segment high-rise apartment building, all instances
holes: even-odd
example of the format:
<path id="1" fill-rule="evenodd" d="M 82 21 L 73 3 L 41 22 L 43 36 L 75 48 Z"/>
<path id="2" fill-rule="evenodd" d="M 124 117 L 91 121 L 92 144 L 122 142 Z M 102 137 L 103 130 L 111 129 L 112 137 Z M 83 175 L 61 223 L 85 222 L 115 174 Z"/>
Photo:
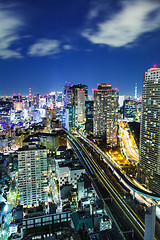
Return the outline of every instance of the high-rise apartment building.
<path id="1" fill-rule="evenodd" d="M 72 98 L 72 89 L 70 85 L 70 82 L 68 86 L 66 81 L 65 83 L 64 90 L 64 100 L 63 117 L 62 121 L 63 123 L 63 127 L 67 129 L 67 130 L 71 130 L 73 126 L 73 115 Z"/>
<path id="2" fill-rule="evenodd" d="M 66 81 L 65 83 L 64 90 L 64 107 L 69 106 L 67 105 L 72 105 L 72 89 L 70 85 L 70 82 L 68 86 Z"/>
<path id="3" fill-rule="evenodd" d="M 78 90 L 77 95 L 77 120 L 78 124 L 84 124 L 86 119 L 85 116 L 85 91 L 83 91 L 83 88 L 82 90 Z"/>
<path id="4" fill-rule="evenodd" d="M 70 82 L 68 86 L 67 83 L 66 83 L 64 87 L 64 102 L 63 121 L 63 126 L 66 126 L 66 128 L 70 130 L 73 127 L 79 127 L 84 126 L 86 118 L 86 112 L 85 114 L 86 109 L 86 105 L 85 104 L 88 99 L 88 86 L 86 85 L 79 84 L 70 86 Z M 67 120 L 67 124 L 66 122 Z"/>
<path id="5" fill-rule="evenodd" d="M 73 91 L 72 101 L 73 111 L 73 126 L 76 127 L 83 126 L 81 125 L 85 124 L 85 103 L 88 99 L 88 86 L 86 85 L 80 84 L 76 84 L 78 85 L 72 85 L 71 87 Z"/>
<path id="6" fill-rule="evenodd" d="M 141 121 L 140 140 L 140 155 L 139 166 L 138 177 L 141 182 L 146 184 L 149 188 L 151 190 L 159 194 L 160 194 L 160 68 L 153 67 L 149 69 L 144 75 L 143 86 L 142 109 Z"/>
<path id="7" fill-rule="evenodd" d="M 93 100 L 90 100 L 86 101 L 86 118 L 85 129 L 87 133 L 93 133 L 93 122 L 94 106 L 94 102 Z"/>
<path id="8" fill-rule="evenodd" d="M 105 84 L 98 84 L 98 88 L 93 90 L 94 106 L 94 114 L 93 129 L 93 133 L 96 138 L 102 139 L 106 140 L 106 143 L 109 144 L 113 145 L 117 144 L 117 131 L 118 111 L 118 97 L 119 93 L 117 89 L 112 89 L 112 85 L 111 84 L 107 84 L 103 83 Z"/>
<path id="9" fill-rule="evenodd" d="M 43 147 L 39 145 L 33 144 L 29 144 L 29 145 L 19 149 L 18 152 L 18 176 L 19 182 L 20 200 L 20 204 L 26 207 L 34 205 L 36 205 L 41 201 L 48 202 L 47 180 L 47 153 L 45 147 Z"/>

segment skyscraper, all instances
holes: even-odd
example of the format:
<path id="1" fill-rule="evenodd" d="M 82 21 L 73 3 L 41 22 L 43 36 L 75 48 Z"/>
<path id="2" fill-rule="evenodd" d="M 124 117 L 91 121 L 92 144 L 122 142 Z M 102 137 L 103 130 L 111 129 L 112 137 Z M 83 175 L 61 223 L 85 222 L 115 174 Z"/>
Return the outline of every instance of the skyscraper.
<path id="1" fill-rule="evenodd" d="M 68 86 L 67 87 L 67 82 L 65 82 L 64 91 L 64 107 L 69 106 L 67 105 L 72 105 L 72 97 L 73 93 L 72 95 L 72 89 L 70 85 L 70 82 Z"/>
<path id="2" fill-rule="evenodd" d="M 126 99 L 125 101 L 124 99 L 123 112 L 123 119 L 131 121 L 135 120 L 136 114 L 136 106 L 137 102 L 135 100 L 131 99 Z"/>
<path id="3" fill-rule="evenodd" d="M 67 87 L 67 83 L 65 83 L 64 90 L 64 101 L 63 120 L 63 126 L 70 130 L 73 127 L 84 127 L 86 118 L 85 114 L 86 106 L 85 104 L 88 99 L 88 86 L 86 85 L 79 84 L 70 86 L 70 82 L 68 86 Z"/>
<path id="4" fill-rule="evenodd" d="M 57 91 L 56 101 L 57 107 L 59 107 L 63 106 L 63 93 L 61 91 Z"/>
<path id="5" fill-rule="evenodd" d="M 64 100 L 63 117 L 62 121 L 63 123 L 63 127 L 67 129 L 67 130 L 71 130 L 73 126 L 73 113 L 72 98 L 73 94 L 72 93 L 72 89 L 70 85 L 70 82 L 68 86 L 66 81 L 65 83 L 64 90 Z"/>
<path id="6" fill-rule="evenodd" d="M 20 204 L 26 207 L 34 205 L 38 205 L 39 201 L 49 202 L 48 201 L 47 180 L 47 153 L 45 147 L 33 144 L 29 144 L 29 145 L 19 149 L 18 152 L 18 174 L 19 182 L 20 200 Z"/>
<path id="7" fill-rule="evenodd" d="M 83 88 L 82 90 L 78 90 L 77 95 L 77 120 L 78 124 L 82 124 L 82 123 L 84 124 L 86 119 L 85 116 L 85 91 L 83 91 Z"/>
<path id="8" fill-rule="evenodd" d="M 93 133 L 96 138 L 104 139 L 108 145 L 109 144 L 113 145 L 117 144 L 117 131 L 118 111 L 118 97 L 119 93 L 117 89 L 112 89 L 112 85 L 104 83 L 105 84 L 98 84 L 98 88 L 93 90 L 94 104 L 94 114 L 93 129 Z"/>
<path id="9" fill-rule="evenodd" d="M 153 68 L 148 69 L 148 71 L 144 73 L 143 86 L 142 109 L 141 123 L 140 138 L 140 155 L 138 177 L 141 182 L 146 184 L 149 188 L 151 190 L 159 194 L 160 194 L 160 68 L 153 67 Z"/>
<path id="10" fill-rule="evenodd" d="M 90 100 L 86 101 L 86 118 L 85 129 L 87 133 L 93 133 L 93 120 L 94 106 L 94 102 L 93 100 Z"/>
<path id="11" fill-rule="evenodd" d="M 73 91 L 72 101 L 73 107 L 73 125 L 74 127 L 78 127 L 84 125 L 85 123 L 85 101 L 89 100 L 88 99 L 88 86 L 86 85 L 80 84 L 76 84 L 78 85 L 72 85 L 71 87 Z M 80 116 L 82 117 L 79 117 Z"/>

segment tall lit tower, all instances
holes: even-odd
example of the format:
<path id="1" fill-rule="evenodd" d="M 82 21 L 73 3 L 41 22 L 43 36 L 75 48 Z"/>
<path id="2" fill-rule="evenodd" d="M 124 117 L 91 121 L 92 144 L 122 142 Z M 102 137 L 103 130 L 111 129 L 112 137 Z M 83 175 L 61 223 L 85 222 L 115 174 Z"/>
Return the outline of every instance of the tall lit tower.
<path id="1" fill-rule="evenodd" d="M 160 68 L 155 67 L 148 69 L 148 71 L 144 73 L 143 86 L 142 109 L 141 123 L 140 136 L 140 156 L 138 174 L 138 178 L 141 182 L 146 184 L 149 188 L 151 190 L 159 194 L 160 194 Z"/>
<path id="2" fill-rule="evenodd" d="M 113 145 L 117 144 L 117 132 L 118 112 L 118 98 L 119 94 L 118 89 L 112 89 L 112 85 L 104 83 L 105 84 L 98 84 L 98 88 L 93 90 L 94 98 L 94 112 L 93 129 L 93 133 L 96 138 L 104 139 L 108 145 L 109 144 Z"/>
<path id="3" fill-rule="evenodd" d="M 77 120 L 78 124 L 85 123 L 86 118 L 85 117 L 85 91 L 82 90 L 84 89 L 80 90 L 82 89 L 78 90 L 77 95 Z"/>
<path id="4" fill-rule="evenodd" d="M 136 82 L 135 89 L 135 100 L 137 100 L 137 84 Z"/>
<path id="5" fill-rule="evenodd" d="M 29 101 L 31 101 L 31 88 L 29 88 Z"/>
<path id="6" fill-rule="evenodd" d="M 32 97 L 31 92 L 31 88 L 29 88 L 29 107 L 31 107 L 31 95 Z"/>

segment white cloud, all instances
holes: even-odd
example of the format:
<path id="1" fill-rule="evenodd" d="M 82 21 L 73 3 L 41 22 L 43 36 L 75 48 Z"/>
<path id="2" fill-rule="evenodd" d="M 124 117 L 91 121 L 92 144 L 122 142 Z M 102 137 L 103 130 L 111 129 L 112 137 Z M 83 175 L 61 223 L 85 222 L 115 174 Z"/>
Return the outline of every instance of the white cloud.
<path id="1" fill-rule="evenodd" d="M 6 59 L 9 58 L 13 57 L 16 58 L 20 58 L 22 57 L 20 53 L 16 50 L 12 50 L 11 48 L 14 43 L 16 43 L 17 40 L 19 40 L 19 36 L 17 34 L 20 28 L 23 24 L 22 20 L 15 16 L 13 16 L 12 12 L 10 9 L 11 6 L 8 6 L 0 5 L 0 58 Z"/>
<path id="2" fill-rule="evenodd" d="M 29 47 L 29 49 L 28 54 L 32 56 L 51 56 L 56 54 L 60 52 L 60 42 L 58 40 L 46 39 L 41 39 L 37 41 L 38 42 L 34 44 Z"/>
<path id="3" fill-rule="evenodd" d="M 91 2 L 91 8 L 88 14 L 87 18 L 90 20 L 92 20 L 97 17 L 104 12 L 104 11 L 108 6 L 108 2 L 105 0 L 106 1 L 97 0 L 99 1 L 95 1 Z"/>
<path id="4" fill-rule="evenodd" d="M 63 49 L 66 50 L 71 50 L 72 48 L 72 46 L 67 44 L 68 45 L 63 45 Z"/>
<path id="5" fill-rule="evenodd" d="M 100 5 L 96 5 L 96 7 L 92 8 L 89 13 L 88 15 L 88 19 L 91 19 L 89 20 L 96 18 L 98 16 L 100 9 Z"/>
<path id="6" fill-rule="evenodd" d="M 98 31 L 94 32 L 92 29 L 88 29 L 83 32 L 82 36 L 86 38 L 93 43 L 100 44 L 104 44 L 109 45 L 115 47 L 119 47 L 124 46 L 135 41 L 141 34 L 154 31 L 155 29 L 160 28 L 160 5 L 159 1 L 140 0 L 136 0 L 132 1 L 122 1 L 122 8 L 119 12 L 114 15 L 112 15 L 110 19 L 102 23 L 98 24 Z M 148 15 L 153 14 L 152 18 Z"/>

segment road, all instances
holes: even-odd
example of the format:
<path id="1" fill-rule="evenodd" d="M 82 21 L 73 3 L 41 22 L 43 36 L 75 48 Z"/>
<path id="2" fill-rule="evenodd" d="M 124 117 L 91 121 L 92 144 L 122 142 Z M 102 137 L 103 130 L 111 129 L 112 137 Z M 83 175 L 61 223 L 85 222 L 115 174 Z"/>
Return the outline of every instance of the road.
<path id="1" fill-rule="evenodd" d="M 113 185 L 106 173 L 99 165 L 97 159 L 93 158 L 83 145 L 77 138 L 72 135 L 69 135 L 69 140 L 71 143 L 73 147 L 78 153 L 81 157 L 82 160 L 85 165 L 87 170 L 91 177 L 93 183 L 98 194 L 104 201 L 108 212 L 110 216 L 115 223 L 121 234 L 123 238 L 124 239 L 143 239 L 144 237 L 144 224 L 140 218 L 138 216 L 129 206 Z M 112 203 L 108 204 L 108 200 L 109 198 Z M 132 233 L 129 230 L 134 229 L 134 233 Z M 132 234 L 135 235 L 131 238 Z M 128 233 L 126 232 L 128 231 L 130 232 Z M 92 148 L 91 151 L 92 153 Z"/>
<path id="2" fill-rule="evenodd" d="M 140 161 L 139 160 L 139 155 L 138 150 L 133 137 L 131 136 L 129 132 L 126 124 L 122 122 L 121 121 L 119 125 L 120 127 L 120 135 L 122 142 L 124 150 L 125 148 L 126 155 L 130 157 L 130 159 L 136 162 Z"/>
<path id="3" fill-rule="evenodd" d="M 138 193 L 146 197 L 151 198 L 156 200 L 160 200 L 160 195 L 155 193 L 153 193 L 138 186 L 126 175 L 124 171 L 122 171 L 121 167 L 114 161 L 113 160 L 109 154 L 104 154 L 104 152 L 100 149 L 92 142 L 81 135 L 82 134 L 78 134 L 75 136 L 82 138 L 84 142 L 92 148 L 99 154 L 112 170 L 113 174 L 115 174 L 128 189 Z"/>

